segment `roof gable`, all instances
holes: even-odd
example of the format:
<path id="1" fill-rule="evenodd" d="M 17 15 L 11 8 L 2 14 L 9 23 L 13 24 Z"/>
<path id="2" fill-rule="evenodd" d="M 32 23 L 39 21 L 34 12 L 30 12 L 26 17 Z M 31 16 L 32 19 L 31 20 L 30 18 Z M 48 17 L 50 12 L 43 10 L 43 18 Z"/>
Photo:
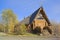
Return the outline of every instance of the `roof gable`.
<path id="1" fill-rule="evenodd" d="M 40 8 L 36 10 L 33 14 L 21 21 L 21 23 L 27 24 L 31 24 L 36 17 L 40 14 L 41 14 L 40 17 L 42 15 L 45 20 L 46 20 L 49 25 L 50 25 L 50 23 L 49 19 L 48 19 L 46 14 L 45 13 L 42 6 L 41 8 L 40 6 Z"/>

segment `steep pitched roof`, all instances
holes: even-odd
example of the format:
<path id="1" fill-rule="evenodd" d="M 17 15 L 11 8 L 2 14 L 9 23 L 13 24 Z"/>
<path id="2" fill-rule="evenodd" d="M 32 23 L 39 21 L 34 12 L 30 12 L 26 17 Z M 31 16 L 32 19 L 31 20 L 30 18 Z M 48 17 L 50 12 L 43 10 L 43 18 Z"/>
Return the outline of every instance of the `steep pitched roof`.
<path id="1" fill-rule="evenodd" d="M 27 24 L 33 23 L 32 22 L 36 15 L 39 9 L 37 10 L 32 14 L 21 21 L 20 23 Z"/>
<path id="2" fill-rule="evenodd" d="M 20 23 L 25 24 L 29 24 L 30 16 L 26 17 L 28 18 L 23 19 Z"/>
<path id="3" fill-rule="evenodd" d="M 44 10 L 43 11 L 43 7 L 42 6 L 40 12 L 46 21 L 47 21 L 48 25 L 52 25 L 51 24 Z"/>
<path id="4" fill-rule="evenodd" d="M 46 14 L 45 13 L 43 9 L 43 7 L 41 7 L 34 12 L 34 13 L 23 20 L 20 22 L 26 24 L 31 24 L 32 22 L 38 14 L 41 14 L 45 20 L 46 20 L 49 25 L 50 25 L 50 23 L 49 19 L 48 19 Z"/>

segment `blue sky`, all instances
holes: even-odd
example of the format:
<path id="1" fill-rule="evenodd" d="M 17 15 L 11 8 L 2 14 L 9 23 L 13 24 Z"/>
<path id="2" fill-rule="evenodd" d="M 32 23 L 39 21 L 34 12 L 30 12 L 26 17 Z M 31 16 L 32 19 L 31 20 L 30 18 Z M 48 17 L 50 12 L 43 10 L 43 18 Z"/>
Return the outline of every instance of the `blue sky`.
<path id="1" fill-rule="evenodd" d="M 19 21 L 22 21 L 20 20 L 24 19 L 24 17 L 26 17 L 30 15 L 35 11 L 42 5 L 50 21 L 52 20 L 58 22 L 60 22 L 60 0 L 0 0 L 0 14 L 1 14 L 3 10 L 8 9 L 14 10 L 13 11 L 17 16 Z"/>

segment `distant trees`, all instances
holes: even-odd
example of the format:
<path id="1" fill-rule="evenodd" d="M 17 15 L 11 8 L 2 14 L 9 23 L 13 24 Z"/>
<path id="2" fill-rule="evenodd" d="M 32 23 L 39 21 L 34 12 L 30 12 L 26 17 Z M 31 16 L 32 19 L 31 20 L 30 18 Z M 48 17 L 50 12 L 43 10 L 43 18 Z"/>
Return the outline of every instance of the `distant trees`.
<path id="1" fill-rule="evenodd" d="M 4 25 L 5 30 L 3 31 L 6 32 L 10 33 L 14 31 L 14 26 L 18 21 L 16 16 L 13 12 L 12 10 L 4 10 L 2 13 L 2 21 Z"/>

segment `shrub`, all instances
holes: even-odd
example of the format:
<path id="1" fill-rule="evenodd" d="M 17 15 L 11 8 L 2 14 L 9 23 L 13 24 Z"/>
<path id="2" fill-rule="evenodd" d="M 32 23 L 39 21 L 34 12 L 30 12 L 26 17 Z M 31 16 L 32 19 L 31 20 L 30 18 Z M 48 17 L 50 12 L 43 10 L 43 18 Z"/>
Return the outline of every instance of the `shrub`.
<path id="1" fill-rule="evenodd" d="M 52 22 L 53 27 L 52 28 L 55 35 L 60 35 L 60 24 L 56 22 Z"/>
<path id="2" fill-rule="evenodd" d="M 20 27 L 20 34 L 25 34 L 26 33 L 26 29 L 27 29 L 25 25 L 26 24 L 21 24 Z"/>
<path id="3" fill-rule="evenodd" d="M 0 32 L 3 32 L 4 31 L 4 27 L 1 23 L 0 25 Z"/>
<path id="4" fill-rule="evenodd" d="M 14 29 L 16 30 L 14 30 L 15 34 L 21 34 L 22 35 L 26 33 L 26 29 L 27 29 L 25 25 L 26 24 L 21 24 L 17 26 L 16 25 Z"/>

